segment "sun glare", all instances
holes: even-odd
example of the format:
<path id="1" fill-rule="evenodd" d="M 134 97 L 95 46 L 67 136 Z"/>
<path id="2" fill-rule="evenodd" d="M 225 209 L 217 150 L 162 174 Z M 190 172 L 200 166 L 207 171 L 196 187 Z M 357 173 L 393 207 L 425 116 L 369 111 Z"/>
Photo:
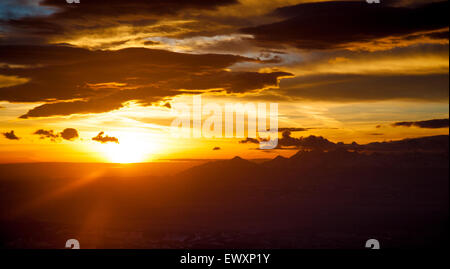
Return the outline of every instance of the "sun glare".
<path id="1" fill-rule="evenodd" d="M 138 138 L 132 137 L 122 137 L 119 144 L 115 143 L 109 143 L 102 145 L 105 154 L 107 159 L 111 162 L 116 163 L 135 163 L 149 161 L 155 151 L 156 147 L 156 143 L 146 140 L 142 140 Z"/>

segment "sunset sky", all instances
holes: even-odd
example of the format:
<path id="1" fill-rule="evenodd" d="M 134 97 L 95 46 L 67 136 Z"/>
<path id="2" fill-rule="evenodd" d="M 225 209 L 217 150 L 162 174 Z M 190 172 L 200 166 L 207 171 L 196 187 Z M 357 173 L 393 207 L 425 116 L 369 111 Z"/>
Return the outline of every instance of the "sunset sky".
<path id="1" fill-rule="evenodd" d="M 266 0 L 166 0 L 162 1 L 86 0 L 70 4 L 63 0 L 1 0 L 0 5 L 0 155 L 0 162 L 139 162 L 173 159 L 229 158 L 237 155 L 247 158 L 272 158 L 280 154 L 288 156 L 294 154 L 294 149 L 259 150 L 255 143 L 238 143 L 243 139 L 207 138 L 176 139 L 171 136 L 171 123 L 174 118 L 173 104 L 179 102 L 192 103 L 192 95 L 201 94 L 203 103 L 278 103 L 280 128 L 290 128 L 292 137 L 322 136 L 332 142 L 363 143 L 448 134 L 449 102 L 449 48 L 447 10 L 449 1 L 413 0 L 384 1 L 380 4 L 368 4 L 364 1 Z"/>

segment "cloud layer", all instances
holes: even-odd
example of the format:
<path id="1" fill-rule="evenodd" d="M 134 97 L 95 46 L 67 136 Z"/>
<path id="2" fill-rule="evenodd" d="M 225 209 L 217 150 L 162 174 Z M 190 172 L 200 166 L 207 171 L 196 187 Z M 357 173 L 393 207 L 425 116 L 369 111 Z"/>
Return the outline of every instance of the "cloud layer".
<path id="1" fill-rule="evenodd" d="M 448 27 L 448 22 L 446 18 L 446 12 L 448 5 L 448 1 L 420 6 L 412 8 L 388 6 L 384 4 L 369 5 L 364 1 L 337 1 L 333 2 L 308 3 L 280 8 L 275 11 L 274 15 L 284 18 L 281 22 L 241 29 L 243 33 L 254 35 L 257 41 L 262 46 L 285 44 L 303 49 L 314 49 L 357 48 L 362 43 L 370 43 L 384 38 L 395 37 L 399 38 L 397 42 L 407 39 L 433 38 L 448 39 L 448 34 L 437 36 L 423 34 L 419 36 L 415 33 L 442 29 Z"/>
<path id="2" fill-rule="evenodd" d="M 396 122 L 392 124 L 392 126 L 397 127 L 412 127 L 412 126 L 420 128 L 427 128 L 431 129 L 444 128 L 448 128 L 449 126 L 449 119 L 435 119 L 431 120 L 417 121 L 412 121 Z"/>
<path id="3" fill-rule="evenodd" d="M 284 72 L 271 72 L 267 73 L 249 72 L 233 72 L 224 69 L 233 64 L 241 62 L 251 62 L 256 60 L 239 56 L 214 54 L 198 55 L 178 53 L 140 48 L 132 48 L 115 51 L 92 51 L 64 46 L 2 46 L 0 50 L 0 56 L 7 65 L 0 69 L 1 74 L 28 78 L 30 82 L 3 88 L 0 92 L 0 100 L 12 102 L 44 102 L 45 104 L 35 107 L 20 118 L 45 117 L 56 115 L 69 115 L 79 113 L 99 113 L 121 108 L 126 101 L 134 101 L 143 105 L 147 105 L 190 91 L 194 93 L 211 90 L 220 90 L 230 93 L 242 93 L 255 91 L 268 87 L 277 87 L 279 78 L 291 74 Z M 12 68 L 8 65 L 21 65 L 21 68 Z"/>

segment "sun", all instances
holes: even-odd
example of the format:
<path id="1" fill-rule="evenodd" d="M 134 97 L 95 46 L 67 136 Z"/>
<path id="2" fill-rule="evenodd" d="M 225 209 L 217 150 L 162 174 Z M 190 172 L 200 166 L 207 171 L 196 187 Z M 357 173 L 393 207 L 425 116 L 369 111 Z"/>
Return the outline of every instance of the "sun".
<path id="1" fill-rule="evenodd" d="M 154 142 L 142 139 L 138 137 L 133 137 L 133 135 L 126 135 L 128 136 L 123 136 L 119 139 L 120 143 L 108 143 L 103 145 L 103 151 L 108 161 L 115 163 L 136 163 L 143 162 L 151 160 L 152 154 L 156 151 L 157 144 Z"/>

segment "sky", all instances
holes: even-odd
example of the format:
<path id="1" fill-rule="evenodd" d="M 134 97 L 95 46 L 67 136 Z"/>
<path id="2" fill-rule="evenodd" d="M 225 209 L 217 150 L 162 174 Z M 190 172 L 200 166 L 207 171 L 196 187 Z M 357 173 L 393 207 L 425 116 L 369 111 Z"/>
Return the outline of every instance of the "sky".
<path id="1" fill-rule="evenodd" d="M 229 158 L 237 155 L 247 158 L 272 158 L 278 155 L 291 156 L 298 148 L 280 146 L 273 150 L 259 150 L 257 145 L 240 138 L 174 138 L 171 123 L 175 117 L 174 104 L 181 102 L 191 104 L 194 96 L 200 95 L 204 104 L 249 103 L 278 103 L 280 138 L 314 137 L 331 141 L 360 144 L 436 135 L 448 135 L 449 101 L 449 27 L 446 15 L 448 1 L 400 0 L 369 4 L 364 1 L 258 0 L 169 0 L 161 1 L 85 0 L 71 4 L 61 0 L 8 0 L 0 2 L 0 162 L 142 162 L 166 159 L 212 159 Z"/>

